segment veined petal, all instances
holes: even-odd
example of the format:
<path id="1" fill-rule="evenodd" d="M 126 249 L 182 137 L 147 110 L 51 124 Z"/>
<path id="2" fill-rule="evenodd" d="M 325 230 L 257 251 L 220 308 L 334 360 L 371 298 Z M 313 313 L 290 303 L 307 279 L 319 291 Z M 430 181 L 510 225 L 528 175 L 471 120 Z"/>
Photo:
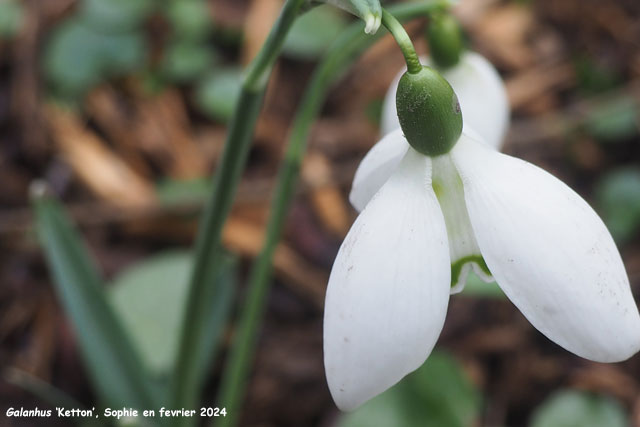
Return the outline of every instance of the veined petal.
<path id="1" fill-rule="evenodd" d="M 481 55 L 471 52 L 466 52 L 461 58 L 459 64 L 449 69 L 441 71 L 442 76 L 449 82 L 456 93 L 462 110 L 465 131 L 469 125 L 481 136 L 486 143 L 498 151 L 502 146 L 504 137 L 509 121 L 509 107 L 505 87 L 499 75 L 493 66 Z M 396 92 L 399 80 L 404 70 L 393 81 L 384 99 L 381 126 L 382 134 L 386 134 L 400 127 L 396 107 Z M 421 61 L 427 65 L 432 65 L 427 57 L 420 57 Z"/>
<path id="2" fill-rule="evenodd" d="M 450 252 L 451 268 L 451 294 L 460 293 L 464 288 L 467 277 L 472 268 L 479 277 L 486 282 L 490 282 L 494 280 L 486 266 L 477 243 L 469 218 L 464 198 L 463 184 L 449 155 L 442 155 L 432 159 L 433 179 L 433 187 L 445 219 Z"/>
<path id="3" fill-rule="evenodd" d="M 397 170 L 357 219 L 340 248 L 330 276 L 325 303 L 324 328 L 324 361 L 329 389 L 338 407 L 344 410 L 351 410 L 390 387 L 423 363 L 430 353 L 442 329 L 449 297 L 450 271 L 445 223 L 435 195 L 431 187 L 431 171 L 429 159 L 410 149 Z"/>
<path id="4" fill-rule="evenodd" d="M 373 146 L 370 151 L 366 154 L 355 173 L 352 189 L 349 196 L 349 200 L 356 210 L 362 211 L 370 200 L 389 178 L 400 163 L 409 146 L 400 129 L 396 129 Z"/>
<path id="5" fill-rule="evenodd" d="M 462 179 L 470 220 L 485 261 L 504 292 L 538 330 L 557 343 L 575 354 L 594 361 L 609 362 L 624 360 L 640 350 L 640 317 L 632 295 L 623 263 L 611 236 L 602 221 L 583 199 L 563 183 L 545 171 L 524 161 L 493 151 L 466 137 L 452 150 L 452 157 Z"/>

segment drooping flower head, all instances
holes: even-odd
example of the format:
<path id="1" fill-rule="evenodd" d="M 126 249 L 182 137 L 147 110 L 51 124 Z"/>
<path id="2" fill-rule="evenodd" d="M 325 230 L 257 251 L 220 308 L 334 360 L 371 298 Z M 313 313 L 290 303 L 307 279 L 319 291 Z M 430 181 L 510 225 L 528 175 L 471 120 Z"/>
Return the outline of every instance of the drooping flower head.
<path id="1" fill-rule="evenodd" d="M 452 88 L 425 66 L 423 74 L 400 78 L 397 100 L 402 129 L 388 134 L 365 158 L 356 175 L 351 198 L 362 210 L 338 252 L 329 280 L 325 306 L 324 331 L 324 360 L 330 392 L 339 408 L 350 411 L 395 383 L 425 362 L 442 330 L 450 294 L 463 289 L 468 271 L 472 268 L 485 280 L 495 280 L 508 297 L 540 332 L 566 349 L 582 357 L 603 363 L 624 360 L 640 350 L 640 319 L 621 257 L 608 230 L 592 208 L 577 194 L 555 177 L 530 163 L 496 152 L 469 126 L 456 132 L 459 111 Z M 464 104 L 461 111 L 467 118 Z"/>
<path id="2" fill-rule="evenodd" d="M 473 129 L 490 146 L 499 150 L 502 146 L 504 137 L 509 121 L 509 109 L 506 89 L 498 73 L 491 63 L 478 53 L 463 50 L 462 35 L 459 27 L 451 15 L 434 15 L 428 33 L 431 57 L 421 57 L 421 62 L 438 69 L 454 90 L 459 100 L 464 117 L 464 126 Z M 396 105 L 396 91 L 403 72 L 400 72 L 390 86 L 384 99 L 381 124 L 381 134 L 385 135 L 400 127 Z"/>

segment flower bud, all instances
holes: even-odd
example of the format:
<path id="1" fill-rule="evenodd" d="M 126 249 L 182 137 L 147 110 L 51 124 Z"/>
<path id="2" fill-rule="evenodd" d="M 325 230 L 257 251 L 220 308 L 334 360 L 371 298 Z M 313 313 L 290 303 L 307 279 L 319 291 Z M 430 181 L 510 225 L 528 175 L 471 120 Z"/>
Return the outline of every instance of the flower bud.
<path id="1" fill-rule="evenodd" d="M 461 30 L 455 18 L 448 14 L 434 14 L 428 27 L 427 34 L 430 50 L 430 55 L 437 67 L 441 69 L 445 69 L 456 65 L 459 61 L 464 48 L 462 34 Z"/>
<path id="2" fill-rule="evenodd" d="M 396 97 L 396 102 L 399 121 L 404 134 L 408 142 L 416 151 L 429 156 L 435 156 L 448 153 L 461 135 L 463 122 L 459 103 L 456 95 L 449 83 L 435 70 L 429 67 L 423 66 L 420 72 L 413 74 L 405 72 L 399 82 Z"/>

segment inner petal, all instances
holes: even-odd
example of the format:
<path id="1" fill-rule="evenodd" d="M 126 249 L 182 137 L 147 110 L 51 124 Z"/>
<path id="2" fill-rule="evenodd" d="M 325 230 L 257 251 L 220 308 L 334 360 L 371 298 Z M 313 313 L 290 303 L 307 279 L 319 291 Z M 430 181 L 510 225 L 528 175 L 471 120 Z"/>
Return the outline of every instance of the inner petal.
<path id="1" fill-rule="evenodd" d="M 494 280 L 480 252 L 469 218 L 464 198 L 463 184 L 449 154 L 432 158 L 433 177 L 431 182 L 444 216 L 449 243 L 451 266 L 451 294 L 463 291 L 469 272 L 473 270 L 482 280 L 488 283 Z"/>

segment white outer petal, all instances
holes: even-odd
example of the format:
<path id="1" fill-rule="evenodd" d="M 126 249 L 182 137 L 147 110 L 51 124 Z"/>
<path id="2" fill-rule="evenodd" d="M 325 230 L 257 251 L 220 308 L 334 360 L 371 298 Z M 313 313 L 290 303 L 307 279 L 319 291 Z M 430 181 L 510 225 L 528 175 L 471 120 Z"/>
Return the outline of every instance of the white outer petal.
<path id="1" fill-rule="evenodd" d="M 340 248 L 330 276 L 325 303 L 324 328 L 324 358 L 328 385 L 337 407 L 350 411 L 393 385 L 424 362 L 433 348 L 443 326 L 449 298 L 450 268 L 445 224 L 435 195 L 431 187 L 430 160 L 410 149 L 397 171 L 376 195 L 357 219 Z"/>
<path id="2" fill-rule="evenodd" d="M 358 167 L 355 174 L 349 198 L 351 203 L 358 212 L 362 211 L 370 200 L 389 178 L 400 163 L 409 146 L 400 129 L 397 129 L 375 144 L 365 156 Z"/>
<path id="3" fill-rule="evenodd" d="M 451 85 L 458 97 L 463 115 L 464 128 L 471 127 L 484 139 L 486 143 L 497 150 L 502 147 L 504 138 L 509 122 L 509 109 L 508 100 L 505 88 L 500 76 L 492 65 L 481 55 L 471 52 L 466 52 L 462 57 L 459 64 L 449 69 L 440 72 Z M 396 107 L 396 89 L 404 70 L 397 75 L 392 83 L 384 99 L 381 123 L 381 129 L 383 136 L 400 127 Z M 427 65 L 431 65 L 428 58 L 421 57 L 421 61 Z"/>
<path id="4" fill-rule="evenodd" d="M 640 319 L 621 258 L 610 234 L 599 217 L 583 199 L 563 183 L 545 171 L 524 161 L 498 153 L 468 138 L 463 138 L 452 151 L 452 156 L 462 179 L 469 216 L 482 254 L 494 277 L 505 293 L 535 327 L 549 338 L 573 353 L 593 361 L 612 362 L 626 359 L 640 350 Z"/>

